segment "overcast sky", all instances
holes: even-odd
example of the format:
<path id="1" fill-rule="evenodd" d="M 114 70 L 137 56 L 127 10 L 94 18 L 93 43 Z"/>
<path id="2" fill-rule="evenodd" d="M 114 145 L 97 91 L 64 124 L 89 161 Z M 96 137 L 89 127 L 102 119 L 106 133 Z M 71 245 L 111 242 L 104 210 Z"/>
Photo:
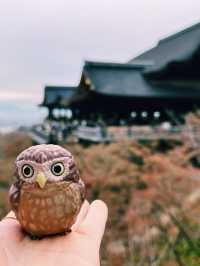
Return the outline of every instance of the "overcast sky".
<path id="1" fill-rule="evenodd" d="M 81 68 L 84 59 L 90 60 L 111 61 L 125 62 L 146 49 L 150 48 L 155 45 L 158 40 L 195 23 L 199 21 L 200 15 L 200 0 L 194 0 L 102 0 L 0 0 L 0 101 L 18 101 L 22 102 L 27 99 L 32 103 L 39 103 L 43 95 L 43 88 L 44 84 L 57 85 L 77 84 L 79 80 Z"/>

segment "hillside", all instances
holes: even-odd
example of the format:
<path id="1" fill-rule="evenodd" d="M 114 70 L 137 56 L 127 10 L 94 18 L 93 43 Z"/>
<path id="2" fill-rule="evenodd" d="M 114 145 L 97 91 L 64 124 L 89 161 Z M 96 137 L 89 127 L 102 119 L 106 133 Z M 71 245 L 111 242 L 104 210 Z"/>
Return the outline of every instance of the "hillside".
<path id="1" fill-rule="evenodd" d="M 108 266 L 127 265 L 159 265 L 163 266 L 186 265 L 197 266 L 200 262 L 198 247 L 200 242 L 200 204 L 200 170 L 198 162 L 198 152 L 190 142 L 186 143 L 160 140 L 152 142 L 147 141 L 139 142 L 124 142 L 109 144 L 92 145 L 86 147 L 76 144 L 65 146 L 74 154 L 87 188 L 87 197 L 90 201 L 97 198 L 103 199 L 109 206 L 109 218 L 102 247 L 102 265 Z M 25 135 L 21 133 L 14 133 L 10 135 L 0 137 L 0 217 L 3 217 L 9 208 L 7 198 L 7 190 L 12 179 L 13 163 L 17 154 L 31 144 L 31 140 Z"/>

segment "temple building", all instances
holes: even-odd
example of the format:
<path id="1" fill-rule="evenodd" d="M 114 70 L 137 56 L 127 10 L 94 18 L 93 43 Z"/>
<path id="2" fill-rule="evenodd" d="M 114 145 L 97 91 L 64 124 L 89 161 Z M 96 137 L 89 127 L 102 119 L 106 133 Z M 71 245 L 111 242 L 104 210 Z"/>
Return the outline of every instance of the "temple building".
<path id="1" fill-rule="evenodd" d="M 77 87 L 55 87 L 47 86 L 45 90 L 43 103 L 39 106 L 47 107 L 49 111 L 49 119 L 56 119 L 64 117 L 70 114 L 74 119 L 79 120 L 94 121 L 103 120 L 107 125 L 132 124 L 154 124 L 169 121 L 172 123 L 183 123 L 185 113 L 199 107 L 200 101 L 200 24 L 195 25 L 162 40 L 153 48 L 136 57 L 124 64 L 114 63 L 92 62 L 86 61 L 83 67 L 80 83 Z"/>
<path id="2" fill-rule="evenodd" d="M 44 90 L 44 97 L 43 102 L 38 106 L 48 108 L 48 118 L 54 120 L 62 118 L 71 118 L 70 115 L 71 109 L 67 108 L 70 102 L 70 99 L 77 89 L 77 87 L 67 86 L 46 86 Z"/>

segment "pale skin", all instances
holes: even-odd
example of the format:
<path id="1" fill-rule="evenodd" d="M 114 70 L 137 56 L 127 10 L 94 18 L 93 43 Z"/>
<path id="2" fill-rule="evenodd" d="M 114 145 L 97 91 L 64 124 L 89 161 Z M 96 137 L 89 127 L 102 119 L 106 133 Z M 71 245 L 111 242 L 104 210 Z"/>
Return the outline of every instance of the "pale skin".
<path id="1" fill-rule="evenodd" d="M 72 232 L 64 236 L 49 237 L 41 240 L 32 240 L 22 231 L 20 226 L 12 211 L 0 222 L 0 265 L 3 266 L 53 266 L 57 265 L 62 266 L 99 266 L 100 264 L 99 251 L 101 242 L 104 232 L 108 213 L 107 208 L 104 202 L 96 199 L 91 205 L 86 200 L 83 204 L 80 212 L 77 218 L 76 222 L 72 228 Z"/>

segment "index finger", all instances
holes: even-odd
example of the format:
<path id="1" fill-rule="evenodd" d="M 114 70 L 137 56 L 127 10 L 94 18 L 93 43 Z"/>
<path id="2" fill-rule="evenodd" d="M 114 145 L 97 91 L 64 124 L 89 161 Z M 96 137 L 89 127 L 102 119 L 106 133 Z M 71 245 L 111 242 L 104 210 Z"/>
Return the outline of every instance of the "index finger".
<path id="1" fill-rule="evenodd" d="M 87 214 L 85 218 L 81 224 L 79 226 L 78 231 L 83 233 L 98 241 L 99 245 L 103 236 L 107 219 L 108 213 L 108 209 L 106 205 L 103 201 L 99 200 L 95 200 L 90 206 Z"/>

